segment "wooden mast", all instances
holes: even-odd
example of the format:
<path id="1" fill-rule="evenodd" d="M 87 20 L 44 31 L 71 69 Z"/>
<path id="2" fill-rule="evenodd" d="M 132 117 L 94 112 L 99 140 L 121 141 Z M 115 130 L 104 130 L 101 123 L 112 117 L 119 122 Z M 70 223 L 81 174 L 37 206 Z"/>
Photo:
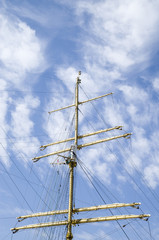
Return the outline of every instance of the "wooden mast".
<path id="1" fill-rule="evenodd" d="M 78 139 L 91 136 L 97 134 L 117 129 L 121 130 L 123 126 L 118 126 L 111 128 L 100 130 L 92 133 L 88 133 L 83 135 L 78 135 L 78 105 L 107 96 L 113 94 L 110 93 L 97 97 L 81 102 L 79 102 L 79 84 L 81 83 L 81 79 L 78 77 L 82 74 L 80 71 L 76 81 L 75 98 L 75 104 L 52 111 L 49 112 L 49 114 L 58 111 L 72 107 L 75 107 L 75 137 L 71 138 L 41 146 L 41 150 L 43 150 L 47 147 L 57 144 L 72 141 L 74 140 L 74 144 L 69 148 L 33 158 L 34 163 L 42 158 L 43 158 L 62 153 L 66 152 L 70 152 L 70 157 L 68 163 L 70 171 L 69 180 L 69 202 L 68 209 L 64 210 L 52 211 L 21 216 L 17 218 L 19 222 L 25 219 L 29 218 L 45 216 L 60 214 L 64 214 L 68 213 L 68 220 L 64 221 L 51 222 L 45 223 L 33 224 L 20 227 L 16 227 L 11 229 L 14 233 L 20 230 L 24 229 L 28 229 L 48 227 L 54 226 L 67 225 L 67 229 L 66 240 L 72 240 L 73 238 L 72 229 L 72 225 L 95 222 L 108 221 L 137 218 L 144 219 L 150 217 L 150 214 L 130 215 L 122 215 L 102 217 L 95 218 L 77 219 L 73 219 L 72 216 L 75 213 L 86 211 L 93 211 L 103 209 L 117 208 L 121 207 L 125 207 L 129 206 L 137 208 L 142 203 L 119 203 L 111 204 L 96 206 L 81 208 L 73 208 L 73 193 L 74 173 L 74 169 L 77 165 L 76 150 L 79 150 L 84 147 L 90 146 L 96 144 L 113 140 L 120 138 L 129 138 L 131 135 L 131 133 L 128 133 L 121 135 L 104 139 L 89 143 L 78 145 Z"/>

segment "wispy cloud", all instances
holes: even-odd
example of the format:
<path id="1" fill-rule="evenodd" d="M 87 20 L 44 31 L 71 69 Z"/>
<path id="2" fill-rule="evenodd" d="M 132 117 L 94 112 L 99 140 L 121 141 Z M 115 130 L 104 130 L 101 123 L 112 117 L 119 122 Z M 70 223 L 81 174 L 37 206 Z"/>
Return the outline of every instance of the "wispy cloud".
<path id="1" fill-rule="evenodd" d="M 46 67 L 43 53 L 43 49 L 42 45 L 40 41 L 37 37 L 35 31 L 32 29 L 25 23 L 13 15 L 4 11 L 0 16 L 0 29 L 1 27 L 0 36 L 1 39 L 0 44 L 0 63 L 1 67 L 0 71 L 1 79 L 1 107 L 2 113 L 0 118 L 1 124 L 5 130 L 1 136 L 3 139 L 3 148 L 1 148 L 2 157 L 3 161 L 7 164 L 9 163 L 9 159 L 5 156 L 9 141 L 7 133 L 11 134 L 12 137 L 25 135 L 30 136 L 34 125 L 32 121 L 30 109 L 37 108 L 39 105 L 39 100 L 33 97 L 31 93 L 32 87 L 35 82 L 36 78 L 32 78 L 33 81 L 27 82 L 27 77 L 29 76 L 41 73 Z M 22 97 L 13 94 L 13 91 L 21 90 L 26 89 L 30 91 L 30 96 L 26 96 L 25 90 Z M 24 152 L 28 151 L 25 145 Z M 37 139 L 33 139 L 36 141 L 33 141 L 37 143 Z"/>
<path id="2" fill-rule="evenodd" d="M 15 151 L 15 147 L 16 145 L 16 151 L 20 152 L 23 156 L 23 159 L 29 159 L 29 157 L 34 156 L 34 155 L 37 151 L 38 147 L 40 144 L 37 138 L 30 137 L 33 135 L 34 125 L 31 114 L 33 109 L 36 109 L 39 105 L 39 99 L 30 96 L 26 96 L 23 98 L 16 99 L 15 108 L 11 113 L 11 124 L 10 133 L 13 138 L 19 138 L 19 142 L 15 144 L 13 148 Z M 24 137 L 28 137 L 27 141 L 25 142 L 21 140 L 20 142 L 20 139 L 26 138 Z"/>
<path id="3" fill-rule="evenodd" d="M 145 168 L 144 171 L 144 175 L 147 182 L 149 186 L 150 186 L 154 189 L 158 186 L 159 178 L 158 171 L 159 173 L 159 163 L 158 165 L 154 164 L 151 164 Z"/>
<path id="4" fill-rule="evenodd" d="M 146 67 L 151 57 L 158 38 L 157 27 L 159 20 L 157 12 L 158 6 L 158 1 L 142 1 L 138 2 L 136 0 L 132 2 L 126 1 L 109 1 L 103 2 L 103 1 L 96 3 L 97 2 L 86 3 L 83 1 L 79 1 L 76 10 L 78 15 L 81 20 L 85 19 L 85 21 L 81 23 L 82 27 L 89 27 L 89 33 L 83 41 L 83 45 L 87 58 L 90 62 L 92 55 L 95 62 L 96 58 L 96 64 L 107 67 L 110 65 L 114 70 L 116 68 L 120 71 L 125 71 L 129 69 L 129 67 L 136 65 L 140 66 L 140 63 L 142 63 L 142 68 Z M 149 16 L 150 21 L 147 21 L 147 16 Z"/>
<path id="5" fill-rule="evenodd" d="M 5 78 L 8 82 L 12 84 L 14 83 L 14 87 L 21 87 L 24 82 L 27 73 L 34 73 L 42 71 L 41 66 L 45 65 L 44 60 L 42 53 L 42 48 L 40 42 L 36 36 L 35 31 L 33 30 L 25 23 L 13 16 L 9 16 L 5 14 L 0 16 L 1 22 L 1 29 L 0 36 L 1 40 L 0 47 L 1 57 L 0 55 L 1 67 L 1 77 Z"/>

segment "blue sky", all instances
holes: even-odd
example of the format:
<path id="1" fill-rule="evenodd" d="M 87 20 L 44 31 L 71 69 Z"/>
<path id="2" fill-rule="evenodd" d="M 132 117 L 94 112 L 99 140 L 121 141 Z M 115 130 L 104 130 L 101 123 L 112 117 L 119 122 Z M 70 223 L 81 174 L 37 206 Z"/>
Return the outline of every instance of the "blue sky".
<path id="1" fill-rule="evenodd" d="M 35 239 L 48 239 L 49 232 L 40 232 L 41 236 L 35 231 L 17 233 L 13 236 L 9 231 L 17 222 L 16 217 L 30 212 L 47 210 L 40 201 L 40 196 L 44 196 L 54 173 L 62 174 L 61 170 L 54 170 L 49 163 L 56 159 L 54 158 L 42 160 L 33 164 L 31 158 L 44 153 L 39 151 L 39 146 L 68 137 L 72 133 L 74 108 L 49 115 L 47 111 L 73 104 L 76 78 L 81 69 L 80 101 L 113 91 L 114 95 L 80 106 L 80 134 L 116 126 L 123 126 L 123 131 L 114 131 L 88 139 L 87 141 L 123 134 L 129 132 L 133 133 L 131 139 L 121 139 L 81 150 L 78 156 L 97 178 L 105 184 L 105 189 L 113 194 L 105 199 L 106 203 L 113 202 L 142 202 L 142 212 L 151 214 L 149 221 L 132 222 L 124 229 L 130 239 L 159 239 L 158 219 L 159 213 L 158 203 L 159 199 L 159 149 L 158 144 L 159 132 L 158 128 L 159 118 L 159 72 L 158 68 L 159 52 L 159 34 L 158 30 L 159 20 L 159 0 L 110 0 L 100 1 L 64 0 L 18 1 L 1 0 L 0 9 L 0 101 L 1 108 L 0 121 L 0 171 L 1 175 L 0 190 L 1 194 L 0 203 L 1 239 Z M 118 225 L 107 223 L 75 227 L 74 232 L 75 239 L 111 239 L 127 239 L 126 235 L 121 230 Z M 75 202 L 77 207 L 98 204 L 103 204 L 95 194 L 92 200 L 93 189 L 89 183 L 87 187 L 90 192 L 90 196 L 84 188 L 87 179 L 80 169 L 77 169 L 76 196 Z M 58 149 L 51 147 L 44 152 L 47 153 Z M 61 175 L 67 177 L 67 171 L 62 168 L 66 175 Z M 67 204 L 63 202 L 63 207 L 67 208 Z M 49 203 L 49 209 L 54 207 Z M 52 201 L 47 197 L 46 202 Z M 138 231 L 139 237 L 134 230 Z"/>

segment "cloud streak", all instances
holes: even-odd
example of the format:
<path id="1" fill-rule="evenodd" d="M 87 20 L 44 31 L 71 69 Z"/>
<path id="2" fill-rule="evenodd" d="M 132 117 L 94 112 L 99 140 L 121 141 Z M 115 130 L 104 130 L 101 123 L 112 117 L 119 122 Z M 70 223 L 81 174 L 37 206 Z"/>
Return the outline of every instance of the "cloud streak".
<path id="1" fill-rule="evenodd" d="M 13 137 L 31 136 L 32 131 L 34 126 L 33 121 L 31 117 L 31 113 L 30 109 L 36 109 L 39 105 L 39 100 L 31 95 L 31 91 L 29 97 L 24 90 L 22 98 L 13 93 L 15 91 L 23 89 L 31 90 L 36 78 L 32 78 L 32 81 L 27 82 L 27 77 L 33 74 L 38 74 L 45 69 L 46 65 L 42 51 L 42 45 L 40 41 L 36 36 L 36 34 L 34 30 L 30 28 L 27 24 L 16 17 L 10 14 L 5 13 L 5 10 L 0 16 L 0 29 L 1 27 L 0 36 L 1 39 L 0 44 L 0 61 L 1 69 L 0 67 L 1 83 L 1 109 L 2 113 L 0 118 L 1 124 L 5 130 L 5 132 L 1 133 L 3 147 L 0 151 L 5 158 L 2 157 L 3 161 L 7 165 L 9 166 L 9 158 L 5 156 L 9 145 L 8 133 Z M 27 148 L 19 145 L 20 146 L 16 148 L 19 150 L 23 149 L 26 154 Z M 34 138 L 34 143 L 38 143 L 38 140 Z"/>

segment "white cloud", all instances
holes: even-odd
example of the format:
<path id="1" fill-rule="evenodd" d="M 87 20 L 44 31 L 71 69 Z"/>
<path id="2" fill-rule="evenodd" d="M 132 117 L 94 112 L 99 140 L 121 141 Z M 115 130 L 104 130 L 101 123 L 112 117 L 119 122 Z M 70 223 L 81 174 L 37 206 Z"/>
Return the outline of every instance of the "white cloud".
<path id="1" fill-rule="evenodd" d="M 146 132 L 143 128 L 139 127 L 135 127 L 134 130 L 134 132 L 131 143 L 132 151 L 133 152 L 129 152 L 128 150 L 127 154 L 131 157 L 126 157 L 126 161 L 128 166 L 132 166 L 130 167 L 133 168 L 135 167 L 141 170 L 143 166 L 146 166 L 147 162 L 148 161 L 142 161 L 143 159 L 147 159 L 147 156 L 149 156 L 151 150 L 150 141 L 147 137 Z"/>
<path id="2" fill-rule="evenodd" d="M 22 141 L 15 144 L 16 145 L 12 148 L 16 151 L 19 151 L 24 157 L 31 156 L 31 154 L 33 158 L 37 150 L 36 146 L 40 145 L 39 141 L 34 137 L 30 138 L 33 132 L 34 127 L 34 123 L 31 119 L 31 113 L 32 113 L 31 109 L 35 109 L 39 106 L 39 102 L 38 98 L 35 98 L 31 96 L 27 96 L 22 99 L 23 98 L 16 99 L 15 108 L 11 113 L 11 126 L 10 131 L 13 137 L 19 138 L 23 139 L 23 137 L 28 137 L 27 141 L 26 142 Z"/>
<path id="3" fill-rule="evenodd" d="M 127 123 L 125 122 L 123 114 L 121 114 L 122 110 L 121 104 L 118 108 L 114 109 L 112 109 L 112 107 L 110 105 L 105 107 L 105 111 L 104 115 L 107 116 L 107 121 L 112 127 L 119 126 L 124 126 L 125 130 L 127 127 Z"/>
<path id="4" fill-rule="evenodd" d="M 93 239 L 93 235 L 89 233 L 85 232 L 83 232 L 79 234 L 76 234 L 76 238 L 81 239 L 81 240 L 84 239 L 89 240 Z"/>
<path id="5" fill-rule="evenodd" d="M 98 2 L 90 1 L 86 3 L 85 1 L 79 1 L 76 5 L 76 13 L 81 27 L 85 29 L 85 35 L 81 36 L 83 45 L 82 53 L 84 53 L 85 64 L 87 67 L 90 63 L 93 70 L 94 64 L 102 68 L 109 68 L 109 72 L 115 69 L 119 72 L 119 75 L 136 64 L 139 72 L 141 62 L 142 64 L 141 70 L 142 69 L 147 66 L 153 53 L 153 50 L 156 46 L 158 35 L 158 27 L 159 19 L 157 10 L 159 6 L 158 1 L 150 1 L 146 0 L 136 1 L 138 0 L 130 1 L 126 0 L 114 1 L 109 0 L 107 1 L 102 1 Z"/>
<path id="6" fill-rule="evenodd" d="M 159 182 L 159 166 L 152 164 L 151 164 L 145 168 L 144 171 L 144 176 L 148 184 L 148 185 L 154 189 L 158 186 Z"/>
<path id="7" fill-rule="evenodd" d="M 45 64 L 44 59 L 42 53 L 42 45 L 36 35 L 35 31 L 30 28 L 27 24 L 19 20 L 12 16 L 12 17 L 0 14 L 0 26 L 1 30 L 0 35 L 1 40 L 0 43 L 0 53 L 1 68 L 0 72 L 1 76 L 9 81 L 9 82 L 14 83 L 14 87 L 21 87 L 24 82 L 27 73 L 31 73 L 40 72 L 44 70 Z"/>
<path id="8" fill-rule="evenodd" d="M 74 120 L 71 127 L 71 123 L 73 117 L 74 111 L 74 107 L 73 107 L 60 111 L 51 113 L 49 116 L 45 113 L 44 114 L 44 118 L 46 122 L 47 120 L 47 126 L 44 121 L 43 129 L 52 140 L 57 141 L 62 138 L 63 139 L 67 138 L 70 133 L 71 135 L 71 128 L 72 126 L 73 128 Z M 67 78 L 69 74 L 67 76 L 67 71 L 66 72 L 59 69 L 57 73 L 60 79 L 66 82 L 66 85 L 64 86 L 61 81 L 53 82 L 53 85 L 50 85 L 50 89 L 54 92 L 56 89 L 57 93 L 58 94 L 53 94 L 50 99 L 49 103 L 47 103 L 47 106 L 48 112 L 51 111 L 74 104 L 74 95 L 70 92 L 75 90 L 74 86 L 76 85 L 72 84 L 71 79 L 73 82 L 73 78 L 71 74 L 70 77 L 71 78 Z M 69 70 L 68 68 L 68 72 L 73 71 L 74 71 L 71 67 Z M 66 89 L 66 86 L 68 86 L 68 89 Z M 70 90 L 69 92 L 67 91 Z"/>
<path id="9" fill-rule="evenodd" d="M 8 127 L 7 120 L 6 122 L 6 117 L 8 106 L 9 96 L 7 92 L 5 90 L 7 86 L 7 83 L 2 79 L 0 79 L 0 91 L 1 95 L 0 100 L 1 109 L 0 120 L 0 144 L 1 142 L 0 151 L 1 159 L 8 167 L 9 165 L 9 158 L 6 150 L 7 144 L 7 138 L 6 134 Z"/>
<path id="10" fill-rule="evenodd" d="M 119 86 L 119 90 L 121 90 L 123 94 L 124 98 L 121 107 L 122 105 L 121 113 L 123 117 L 124 118 L 128 117 L 130 120 L 131 118 L 130 122 L 132 125 L 133 126 L 137 126 L 143 128 L 143 127 L 148 125 L 152 120 L 154 116 L 153 115 L 154 106 L 153 105 L 151 102 L 151 97 L 148 92 L 147 92 L 142 88 L 138 86 L 133 86 L 122 84 L 124 85 Z M 152 113 L 151 115 L 150 110 L 151 108 Z"/>
<path id="11" fill-rule="evenodd" d="M 0 151 L 2 155 L 2 161 L 9 166 L 9 159 L 5 156 L 7 155 L 5 151 L 11 150 L 11 145 L 12 140 L 8 136 L 8 131 L 10 131 L 13 137 L 29 137 L 32 133 L 34 125 L 31 119 L 31 109 L 37 108 L 39 104 L 39 100 L 31 96 L 23 96 L 23 98 L 17 97 L 13 92 L 7 90 L 15 90 L 30 89 L 33 85 L 35 77 L 30 82 L 26 81 L 26 77 L 31 76 L 31 74 L 38 74 L 43 71 L 46 67 L 46 62 L 44 59 L 44 50 L 42 41 L 37 38 L 35 30 L 31 29 L 27 24 L 8 12 L 6 13 L 4 8 L 0 15 L 0 29 L 1 27 L 0 36 L 0 61 L 1 67 L 0 71 L 1 83 L 0 90 L 1 88 L 1 110 L 0 123 L 4 128 L 6 132 L 2 131 L 1 137 L 3 138 L 3 147 Z M 31 140 L 29 143 L 20 143 L 16 144 L 16 150 L 21 151 L 26 156 L 28 153 L 30 151 L 31 154 L 35 153 L 35 149 L 32 148 L 32 145 L 37 144 L 38 142 L 37 138 L 32 138 L 33 142 L 31 146 Z M 15 111 L 12 110 L 15 103 Z M 11 124 L 9 124 L 10 118 L 11 116 Z M 28 151 L 29 147 L 33 150 L 29 150 Z M 9 145 L 10 149 L 7 149 Z M 15 151 L 15 146 L 13 148 Z"/>
<path id="12" fill-rule="evenodd" d="M 67 26 L 69 23 L 69 27 L 72 23 L 73 24 L 70 20 L 67 15 L 67 11 L 65 11 L 65 9 L 59 7 L 59 1 L 57 1 L 57 6 L 55 3 L 54 6 L 53 6 L 51 1 L 46 4 L 41 3 L 40 1 L 38 5 L 34 2 L 25 1 L 17 3 L 13 2 L 10 2 L 10 0 L 5 0 L 6 5 L 4 3 L 3 7 L 6 11 L 11 12 L 20 17 L 21 18 L 25 18 L 26 22 L 29 18 L 33 24 L 37 24 L 42 28 L 39 30 L 43 30 L 43 27 L 45 32 L 45 37 L 42 33 L 41 38 L 43 38 L 43 40 L 46 36 L 53 36 L 57 35 L 58 31 L 65 25 Z M 54 30 L 54 31 L 51 30 L 55 29 Z M 48 31 L 45 30 L 47 29 Z"/>
<path id="13" fill-rule="evenodd" d="M 96 84 L 87 73 L 84 72 L 83 71 L 81 76 L 78 75 L 78 71 L 80 71 L 80 69 L 75 69 L 77 68 L 64 66 L 62 67 L 57 68 L 56 73 L 57 77 L 61 80 L 62 80 L 65 85 L 69 91 L 71 91 L 74 95 L 75 91 L 75 86 L 77 77 L 79 77 L 81 79 L 82 87 L 83 85 L 85 89 L 96 89 L 97 91 L 97 87 Z M 80 96 L 82 95 L 83 98 L 82 92 L 81 90 L 80 92 Z M 101 86 L 100 87 L 101 89 Z"/>
<path id="14" fill-rule="evenodd" d="M 80 150 L 78 153 L 79 157 L 93 174 L 103 182 L 105 182 L 108 184 L 110 184 L 111 183 L 112 171 L 114 165 L 115 167 L 116 159 L 115 155 L 110 153 L 110 152 L 107 148 L 106 144 L 97 144 L 94 148 L 90 147 L 87 147 L 87 149 L 83 148 L 80 153 Z M 91 142 L 91 140 L 87 140 L 87 142 Z M 86 161 L 84 160 L 85 158 L 86 160 Z M 104 162 L 103 160 L 104 157 Z"/>
<path id="15" fill-rule="evenodd" d="M 74 92 L 75 87 L 76 79 L 78 75 L 78 70 L 74 69 L 76 68 L 70 67 L 59 67 L 56 72 L 57 77 L 64 82 L 64 83 L 67 87 L 69 91 Z"/>
<path id="16" fill-rule="evenodd" d="M 7 203 L 5 203 L 5 205 L 2 209 L 1 207 L 0 213 L 1 211 L 1 215 L 5 215 L 7 212 L 8 216 L 16 216 L 14 215 L 20 216 L 25 214 L 29 214 L 33 213 L 29 210 L 21 208 L 16 207 L 14 208 L 10 205 Z"/>
<path id="17" fill-rule="evenodd" d="M 153 86 L 156 91 L 158 91 L 159 89 L 159 78 L 155 78 L 153 81 Z"/>
<path id="18" fill-rule="evenodd" d="M 140 88 L 136 86 L 133 86 L 123 85 L 118 88 L 122 91 L 125 96 L 126 103 L 127 102 L 136 102 L 134 103 L 140 104 L 140 102 L 142 103 L 148 100 L 148 95 L 145 91 L 145 90 Z"/>
<path id="19" fill-rule="evenodd" d="M 79 234 L 77 234 L 76 233 L 75 238 L 82 240 L 89 240 L 98 239 L 102 239 L 107 238 L 105 239 L 111 240 L 112 238 L 103 231 L 101 230 L 99 231 L 95 234 L 93 234 L 83 231 Z M 97 225 L 100 223 L 96 223 L 96 227 L 97 229 Z"/>

